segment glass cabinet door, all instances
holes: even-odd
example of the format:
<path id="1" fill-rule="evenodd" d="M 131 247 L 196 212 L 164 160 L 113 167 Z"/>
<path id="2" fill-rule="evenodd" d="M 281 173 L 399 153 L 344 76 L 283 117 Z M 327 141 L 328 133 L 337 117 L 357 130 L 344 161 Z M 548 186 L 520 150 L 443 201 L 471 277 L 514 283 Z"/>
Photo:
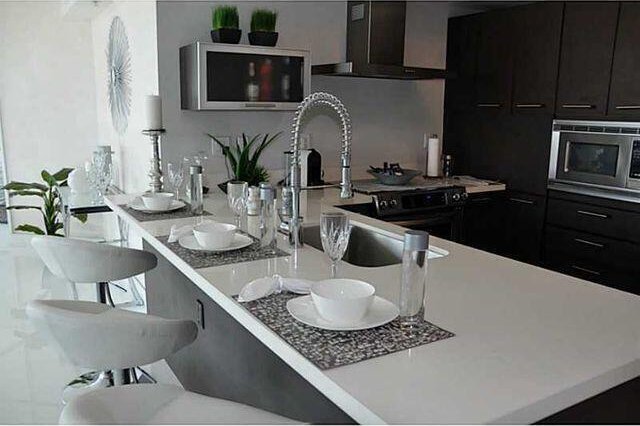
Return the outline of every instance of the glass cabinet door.
<path id="1" fill-rule="evenodd" d="M 301 102 L 304 96 L 304 58 L 300 56 L 287 56 L 228 52 L 206 51 L 206 102 L 269 102 L 273 103 L 286 102 Z"/>

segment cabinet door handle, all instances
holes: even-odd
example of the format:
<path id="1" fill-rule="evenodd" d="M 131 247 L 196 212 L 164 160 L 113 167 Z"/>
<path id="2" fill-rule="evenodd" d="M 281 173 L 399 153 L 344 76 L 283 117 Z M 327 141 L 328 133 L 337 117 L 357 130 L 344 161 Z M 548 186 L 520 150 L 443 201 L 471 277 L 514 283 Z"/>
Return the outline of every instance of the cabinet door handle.
<path id="1" fill-rule="evenodd" d="M 544 107 L 544 104 L 540 103 L 516 103 L 515 106 L 517 108 L 540 108 Z"/>
<path id="2" fill-rule="evenodd" d="M 536 202 L 533 201 L 519 198 L 510 198 L 510 202 L 511 201 L 523 204 L 532 205 Z"/>
<path id="3" fill-rule="evenodd" d="M 472 203 L 482 203 L 491 201 L 492 199 L 488 197 L 484 197 L 480 198 L 473 198 L 469 200 Z"/>
<path id="4" fill-rule="evenodd" d="M 572 268 L 576 270 L 588 273 L 593 275 L 600 276 L 601 274 L 601 272 L 585 268 L 575 265 L 571 265 Z"/>
<path id="5" fill-rule="evenodd" d="M 565 104 L 561 105 L 562 108 L 571 109 L 591 109 L 595 108 L 595 105 L 589 104 Z"/>
<path id="6" fill-rule="evenodd" d="M 599 243 L 583 239 L 579 238 L 574 238 L 574 241 L 579 243 L 591 246 L 600 248 L 604 248 L 604 244 Z"/>
<path id="7" fill-rule="evenodd" d="M 592 217 L 595 217 L 605 219 L 609 217 L 608 215 L 587 211 L 582 210 L 578 210 L 577 213 L 580 214 Z"/>
<path id="8" fill-rule="evenodd" d="M 640 109 L 640 105 L 619 105 L 615 107 L 615 109 L 620 110 L 633 110 Z"/>
<path id="9" fill-rule="evenodd" d="M 479 103 L 478 102 L 477 107 L 484 108 L 500 108 L 502 105 L 499 103 Z"/>
<path id="10" fill-rule="evenodd" d="M 270 108 L 275 108 L 277 105 L 274 103 L 267 103 L 253 102 L 249 102 L 244 105 L 247 108 L 263 108 L 267 109 Z"/>

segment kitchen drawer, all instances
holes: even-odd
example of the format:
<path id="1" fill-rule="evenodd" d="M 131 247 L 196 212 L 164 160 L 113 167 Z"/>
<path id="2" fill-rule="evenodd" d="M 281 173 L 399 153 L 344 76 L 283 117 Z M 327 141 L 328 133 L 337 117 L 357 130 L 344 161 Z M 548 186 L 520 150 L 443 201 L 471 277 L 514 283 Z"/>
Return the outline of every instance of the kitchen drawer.
<path id="1" fill-rule="evenodd" d="M 640 242 L 640 214 L 628 211 L 618 210 L 600 206 L 550 198 L 548 202 L 547 215 L 547 223 L 563 227 L 598 235 L 615 238 L 628 241 Z"/>
<path id="2" fill-rule="evenodd" d="M 640 273 L 640 245 L 573 230 L 547 226 L 545 233 L 545 252 L 560 253 L 565 253 L 576 259 L 580 259 L 587 262 L 602 263 L 610 269 L 621 270 Z"/>
<path id="3" fill-rule="evenodd" d="M 616 288 L 636 293 L 640 292 L 640 282 L 637 278 L 640 274 L 640 245 L 582 232 L 547 225 L 545 232 L 545 239 L 544 262 L 545 266 L 563 273 Z"/>

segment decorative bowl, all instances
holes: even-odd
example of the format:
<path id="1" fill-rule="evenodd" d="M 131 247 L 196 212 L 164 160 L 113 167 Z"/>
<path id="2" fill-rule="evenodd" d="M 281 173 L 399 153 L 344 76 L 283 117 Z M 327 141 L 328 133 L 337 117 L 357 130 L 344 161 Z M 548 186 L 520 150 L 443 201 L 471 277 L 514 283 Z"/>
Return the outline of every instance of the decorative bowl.
<path id="1" fill-rule="evenodd" d="M 368 168 L 367 172 L 374 176 L 379 182 L 385 185 L 404 185 L 409 183 L 413 179 L 418 176 L 422 174 L 422 171 L 410 169 L 403 169 L 403 175 L 391 175 L 383 173 L 379 173 L 372 170 Z"/>
<path id="2" fill-rule="evenodd" d="M 141 198 L 144 206 L 150 210 L 154 210 L 161 211 L 169 209 L 171 203 L 174 198 L 174 194 L 166 192 L 159 192 L 157 193 L 147 193 L 142 195 Z"/>
<path id="3" fill-rule="evenodd" d="M 237 228 L 235 225 L 223 223 L 211 222 L 198 225 L 195 226 L 193 232 L 196 240 L 201 247 L 212 250 L 221 249 L 230 246 L 233 241 Z"/>
<path id="4" fill-rule="evenodd" d="M 348 279 L 330 279 L 317 282 L 312 285 L 310 292 L 316 309 L 321 317 L 336 324 L 353 324 L 360 320 L 365 316 L 373 301 L 375 293 L 375 289 L 372 285 L 360 280 Z"/>

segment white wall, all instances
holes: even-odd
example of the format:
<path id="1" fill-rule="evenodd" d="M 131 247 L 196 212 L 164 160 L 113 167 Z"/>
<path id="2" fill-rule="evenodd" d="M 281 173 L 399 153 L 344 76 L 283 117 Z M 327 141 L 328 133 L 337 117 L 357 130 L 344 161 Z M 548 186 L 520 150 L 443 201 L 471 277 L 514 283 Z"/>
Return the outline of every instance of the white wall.
<path id="1" fill-rule="evenodd" d="M 95 83 L 98 135 L 101 144 L 109 144 L 115 152 L 116 161 L 118 165 L 116 184 L 127 192 L 137 192 L 147 190 L 149 180 L 147 176 L 152 152 L 149 138 L 141 133 L 145 126 L 144 98 L 147 94 L 158 94 L 158 77 L 156 19 L 156 1 L 117 1 L 110 4 L 92 21 L 93 54 L 95 73 Z M 107 78 L 108 74 L 106 51 L 110 26 L 114 16 L 119 16 L 126 28 L 131 54 L 131 111 L 126 132 L 120 136 L 114 129 L 108 104 Z"/>
<path id="2" fill-rule="evenodd" d="M 424 162 L 422 139 L 424 133 L 442 133 L 444 82 L 440 80 L 418 82 L 313 76 L 311 89 L 328 91 L 341 98 L 350 111 L 353 123 L 353 164 L 355 176 L 363 176 L 368 164 L 379 164 L 383 161 L 396 161 L 408 166 L 421 167 Z M 197 41 L 209 41 L 211 8 L 221 2 L 163 1 L 158 3 L 158 52 L 160 93 L 163 97 L 164 118 L 167 131 L 163 152 L 164 160 L 172 160 L 210 147 L 205 132 L 223 135 L 284 131 L 285 136 L 263 156 L 263 163 L 270 169 L 281 169 L 283 151 L 287 149 L 289 131 L 293 114 L 289 112 L 182 111 L 180 107 L 178 50 L 180 46 Z M 347 2 L 312 1 L 298 2 L 275 2 L 235 2 L 239 9 L 243 38 L 240 43 L 245 43 L 252 10 L 258 6 L 278 10 L 279 47 L 310 49 L 313 64 L 345 61 Z M 408 2 L 405 61 L 409 65 L 444 67 L 445 61 L 447 17 L 458 10 L 448 3 Z M 312 135 L 312 145 L 323 154 L 323 165 L 334 179 L 338 164 L 338 131 L 332 119 L 318 114 L 304 129 Z M 226 177 L 222 158 L 213 158 L 208 166 L 210 184 L 218 183 Z"/>
<path id="3" fill-rule="evenodd" d="M 90 154 L 97 143 L 96 130 L 95 84 L 94 80 L 91 27 L 89 22 L 76 22 L 62 19 L 59 2 L 3 1 L 0 5 L 0 110 L 2 114 L 4 153 L 6 160 L 7 176 L 9 180 L 40 180 L 40 171 L 45 168 L 52 171 L 82 163 Z M 14 212 L 13 223 L 17 224 L 25 220 L 39 220 L 38 215 L 31 212 Z"/>

